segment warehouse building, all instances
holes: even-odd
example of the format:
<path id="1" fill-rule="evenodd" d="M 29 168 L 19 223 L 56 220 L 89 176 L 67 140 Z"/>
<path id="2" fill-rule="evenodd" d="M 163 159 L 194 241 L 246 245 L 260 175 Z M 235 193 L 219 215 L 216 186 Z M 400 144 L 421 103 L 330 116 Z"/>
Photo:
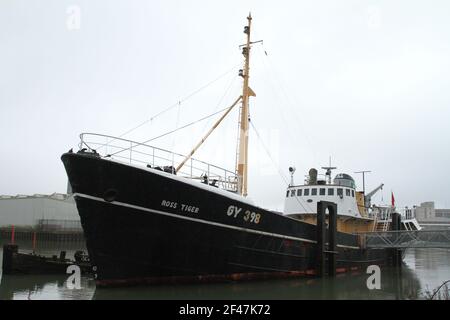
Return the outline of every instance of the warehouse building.
<path id="1" fill-rule="evenodd" d="M 71 194 L 54 193 L 49 195 L 38 194 L 30 195 L 18 195 L 12 196 L 4 195 L 0 195 L 0 228 L 13 226 L 21 228 L 39 228 L 40 230 L 53 231 L 61 230 L 76 231 L 82 230 L 75 202 Z"/>
<path id="2" fill-rule="evenodd" d="M 436 209 L 434 201 L 427 201 L 429 202 L 424 202 L 419 205 L 421 206 L 415 206 L 415 212 L 416 218 L 420 225 L 425 229 L 450 229 L 450 209 Z"/>

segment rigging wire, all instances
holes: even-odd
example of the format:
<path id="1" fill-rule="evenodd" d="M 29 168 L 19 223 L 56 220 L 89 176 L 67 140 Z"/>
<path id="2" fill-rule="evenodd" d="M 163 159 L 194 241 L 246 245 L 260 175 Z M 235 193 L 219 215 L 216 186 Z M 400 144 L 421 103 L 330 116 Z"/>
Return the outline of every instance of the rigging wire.
<path id="1" fill-rule="evenodd" d="M 300 117 L 299 118 L 296 111 L 300 108 L 294 108 L 292 102 L 290 98 L 291 96 L 287 94 L 287 90 L 285 88 L 284 82 L 279 79 L 281 79 L 276 72 L 271 59 L 268 55 L 262 42 L 260 48 L 264 52 L 264 56 L 259 49 L 257 50 L 259 59 L 263 64 L 266 70 L 270 71 L 273 76 L 271 78 L 269 75 L 269 82 L 274 92 L 278 92 L 282 95 L 288 106 L 292 111 L 291 113 L 294 115 L 295 119 L 300 125 L 299 127 L 309 147 L 312 152 L 314 159 L 317 163 L 317 157 L 315 151 L 308 135 L 303 129 L 304 125 Z M 286 125 L 289 132 L 290 132 L 290 127 L 283 113 L 282 108 L 280 108 L 281 112 L 281 116 L 283 121 Z M 278 90 L 275 90 L 275 84 Z M 290 136 L 295 136 L 294 134 Z"/>
<path id="2" fill-rule="evenodd" d="M 205 89 L 211 85 L 224 77 L 240 65 L 241 64 L 236 64 L 231 68 L 214 79 L 205 84 L 198 89 L 192 92 L 180 100 L 164 109 L 138 125 L 126 131 L 117 137 L 120 138 L 134 131 L 148 123 L 153 121 L 156 118 L 176 107 L 181 105 L 181 103 L 186 101 L 198 93 Z M 112 139 L 104 144 L 97 149 L 99 149 L 107 145 L 116 139 Z"/>
<path id="3" fill-rule="evenodd" d="M 231 88 L 236 80 L 238 76 L 236 74 L 231 80 L 224 93 L 219 100 L 215 108 L 214 109 L 215 112 L 217 109 L 221 104 L 224 99 L 228 94 Z M 210 121 L 206 122 L 204 127 L 203 130 L 203 131 L 205 130 L 208 125 L 209 127 L 209 122 Z"/>
<path id="4" fill-rule="evenodd" d="M 204 89 L 208 87 L 222 78 L 228 74 L 236 68 L 240 64 L 236 64 L 238 65 L 235 65 L 227 71 L 223 73 L 217 77 L 201 87 L 180 100 L 175 104 L 172 105 L 158 113 L 149 119 L 148 121 L 151 121 L 170 110 L 176 106 L 184 102 Z"/>
<path id="5" fill-rule="evenodd" d="M 133 146 L 128 147 L 111 154 L 106 155 L 105 157 L 110 157 L 117 154 L 130 149 L 137 146 L 146 144 L 147 143 L 152 141 L 163 137 L 193 125 L 209 118 L 220 113 L 229 109 L 231 107 L 227 107 L 204 117 L 195 121 L 189 123 L 180 127 L 150 139 L 140 143 L 136 142 L 137 143 Z"/>
<path id="6" fill-rule="evenodd" d="M 268 148 L 267 148 L 252 121 L 248 120 L 257 137 L 263 147 L 263 148 L 277 169 L 280 176 L 287 186 L 291 185 L 290 184 L 281 169 L 272 156 Z M 306 212 L 313 212 L 309 205 L 305 203 L 308 208 L 307 210 L 305 207 L 300 201 L 300 200 L 295 193 L 295 198 L 300 205 L 305 211 Z"/>
<path id="7" fill-rule="evenodd" d="M 175 129 L 178 129 L 179 125 L 180 116 L 181 102 L 178 103 L 177 113 L 177 117 L 176 122 Z M 172 143 L 171 150 L 173 150 L 175 143 L 175 135 L 172 140 Z M 172 154 L 172 166 L 174 166 L 174 154 Z"/>

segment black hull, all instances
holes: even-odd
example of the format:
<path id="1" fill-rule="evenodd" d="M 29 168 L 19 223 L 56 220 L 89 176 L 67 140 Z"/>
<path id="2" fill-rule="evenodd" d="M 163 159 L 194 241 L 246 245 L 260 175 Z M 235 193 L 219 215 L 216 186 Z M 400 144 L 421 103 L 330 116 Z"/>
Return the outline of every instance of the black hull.
<path id="1" fill-rule="evenodd" d="M 222 194 L 187 183 L 170 175 L 152 170 L 146 170 L 83 154 L 66 153 L 62 157 L 75 197 L 82 224 L 91 261 L 96 268 L 97 284 L 103 285 L 192 281 L 229 280 L 306 275 L 314 275 L 316 268 L 316 227 L 251 205 L 231 195 Z M 358 248 L 357 237 L 349 234 L 337 233 L 338 248 L 337 271 L 341 272 L 363 267 L 370 264 L 384 265 L 388 259 L 388 250 L 362 250 Z M 259 215 L 258 219 L 243 219 L 246 210 Z M 242 209 L 237 215 L 230 206 Z"/>

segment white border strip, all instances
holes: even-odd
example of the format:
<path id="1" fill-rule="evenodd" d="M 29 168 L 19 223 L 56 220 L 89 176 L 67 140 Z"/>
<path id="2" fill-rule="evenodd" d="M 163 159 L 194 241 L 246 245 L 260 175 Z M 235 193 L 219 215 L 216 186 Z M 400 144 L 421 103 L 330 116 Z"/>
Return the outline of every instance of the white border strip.
<path id="1" fill-rule="evenodd" d="M 79 193 L 73 193 L 74 197 L 80 197 L 92 200 L 106 203 L 129 208 L 153 213 L 190 221 L 226 228 L 232 229 L 245 232 L 252 233 L 284 239 L 293 240 L 311 243 L 317 243 L 317 241 L 301 238 L 283 235 L 280 234 L 267 232 L 251 229 L 230 225 L 223 224 L 218 222 L 208 221 L 201 219 L 183 216 L 162 211 L 156 210 L 121 202 L 116 201 L 108 202 L 101 198 L 85 194 Z M 355 249 L 359 249 L 359 247 L 348 246 L 342 245 L 336 245 L 339 247 L 350 248 Z"/>

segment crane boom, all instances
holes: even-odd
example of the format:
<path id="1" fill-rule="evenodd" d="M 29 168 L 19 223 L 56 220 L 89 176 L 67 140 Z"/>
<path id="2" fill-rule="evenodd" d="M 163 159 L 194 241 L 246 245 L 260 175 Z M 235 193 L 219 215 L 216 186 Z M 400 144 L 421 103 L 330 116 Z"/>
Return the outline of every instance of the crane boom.
<path id="1" fill-rule="evenodd" d="M 371 197 L 375 194 L 381 189 L 382 189 L 384 185 L 383 183 L 381 184 L 373 190 L 368 193 L 364 196 L 365 205 L 366 207 L 370 207 L 371 205 Z"/>

